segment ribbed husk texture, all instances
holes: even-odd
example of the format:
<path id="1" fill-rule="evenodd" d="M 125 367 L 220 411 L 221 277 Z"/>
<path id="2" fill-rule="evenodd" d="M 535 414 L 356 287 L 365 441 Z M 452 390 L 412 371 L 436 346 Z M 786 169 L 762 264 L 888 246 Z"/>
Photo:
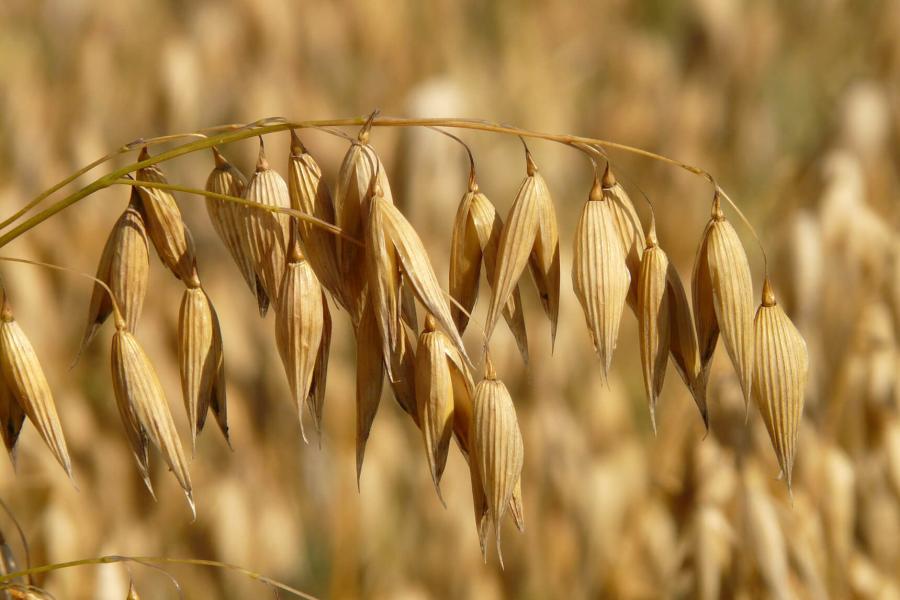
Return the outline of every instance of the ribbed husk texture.
<path id="1" fill-rule="evenodd" d="M 247 232 L 250 209 L 238 203 L 207 197 L 206 202 L 207 211 L 214 229 L 228 250 L 250 290 L 260 303 L 261 312 L 265 312 L 269 302 L 254 269 L 254 262 L 245 239 Z M 225 159 L 217 150 L 213 148 L 215 167 L 208 176 L 205 189 L 211 192 L 240 198 L 244 196 L 246 181 L 242 173 Z"/>
<path id="2" fill-rule="evenodd" d="M 292 208 L 328 223 L 335 224 L 335 211 L 330 192 L 317 162 L 306 150 L 296 133 L 292 129 L 291 136 L 291 152 L 288 165 L 288 186 Z M 309 262 L 320 283 L 344 308 L 349 308 L 349 304 L 343 297 L 342 277 L 337 259 L 337 236 L 311 223 L 296 220 L 304 255 Z"/>
<path id="3" fill-rule="evenodd" d="M 149 249 L 146 229 L 137 190 L 132 188 L 131 202 L 114 225 L 104 247 L 95 277 L 109 286 L 129 331 L 134 332 L 141 313 L 149 282 Z M 113 306 L 108 292 L 99 283 L 95 283 L 90 302 L 88 319 L 79 354 L 91 341 L 101 326 L 112 312 Z"/>
<path id="4" fill-rule="evenodd" d="M 555 342 L 559 303 L 559 247 L 557 221 L 551 195 L 544 179 L 538 172 L 530 153 L 526 151 L 527 174 L 517 194 L 500 237 L 492 288 L 492 294 L 485 327 L 485 339 L 489 341 L 501 313 L 506 307 L 526 266 L 530 266 L 532 275 L 539 292 L 543 309 L 551 323 L 551 343 Z"/>
<path id="5" fill-rule="evenodd" d="M 317 400 L 316 394 L 320 387 L 324 388 L 324 382 L 317 381 L 317 377 L 321 376 L 320 367 L 328 361 L 321 359 L 323 340 L 325 336 L 325 326 L 327 306 L 322 288 L 309 262 L 295 248 L 294 255 L 286 266 L 275 323 L 277 345 L 300 420 L 301 432 L 305 441 L 306 436 L 303 424 L 303 405 L 306 404 L 315 421 L 317 430 L 319 426 L 318 416 L 322 408 L 316 406 Z"/>
<path id="6" fill-rule="evenodd" d="M 290 234 L 290 215 L 247 207 L 245 242 L 246 251 L 252 259 L 256 276 L 261 283 L 267 297 L 273 305 L 277 305 L 279 291 L 285 268 L 286 250 Z M 261 142 L 256 170 L 249 180 L 245 189 L 244 198 L 253 203 L 276 208 L 291 208 L 288 186 L 279 173 L 270 167 Z M 259 301 L 260 313 L 264 313 L 264 302 Z"/>
<path id="7" fill-rule="evenodd" d="M 149 236 L 162 262 L 180 279 L 187 282 L 195 277 L 196 263 L 193 241 L 172 193 L 164 189 L 138 187 Z M 162 184 L 169 183 L 158 165 L 152 165 L 138 170 L 136 180 Z M 140 161 L 146 160 L 150 156 L 145 146 L 139 157 Z"/>
<path id="8" fill-rule="evenodd" d="M 132 334 L 118 328 L 112 339 L 111 364 L 113 386 L 118 407 L 142 475 L 150 490 L 148 455 L 148 441 L 153 443 L 160 451 L 185 493 L 193 514 L 195 510 L 190 477 L 187 463 L 163 389 L 155 370 L 145 352 Z"/>
<path id="9" fill-rule="evenodd" d="M 651 422 L 655 433 L 656 429 L 655 407 L 663 385 L 670 347 L 671 317 L 670 306 L 667 296 L 667 274 L 669 266 L 668 258 L 657 242 L 653 224 L 642 259 L 637 290 L 637 309 L 639 328 L 639 345 L 645 391 L 648 397 Z"/>
<path id="10" fill-rule="evenodd" d="M 221 332 L 216 311 L 205 291 L 199 287 L 188 287 L 183 293 L 179 317 L 179 334 L 178 355 L 183 397 L 191 429 L 192 448 L 196 445 L 196 436 L 203 429 L 208 412 L 211 407 L 224 436 L 228 441 L 227 416 L 223 350 Z"/>
<path id="11" fill-rule="evenodd" d="M 621 245 L 624 258 L 631 278 L 627 300 L 629 305 L 637 313 L 637 288 L 640 270 L 645 243 L 641 224 L 634 206 L 627 192 L 616 179 L 609 164 L 608 163 L 602 181 L 602 192 L 604 200 L 608 201 L 614 218 L 616 233 Z"/>
<path id="12" fill-rule="evenodd" d="M 4 424 L 4 439 L 10 452 L 22 424 L 21 413 L 11 404 L 16 403 L 35 427 L 57 460 L 69 476 L 72 477 L 72 466 L 65 439 L 50 387 L 32 344 L 14 318 L 11 307 L 4 291 L 0 311 L 0 368 L 7 397 L 4 401 L 6 405 Z"/>
<path id="13" fill-rule="evenodd" d="M 360 140 L 353 143 L 347 152 L 340 167 L 334 200 L 335 223 L 349 238 L 363 240 L 370 209 L 369 205 L 374 193 L 376 179 L 383 199 L 389 203 L 393 203 L 391 188 L 384 168 L 374 149 L 366 143 L 368 135 L 365 131 L 360 134 Z M 336 244 L 336 254 L 341 276 L 344 300 L 350 305 L 348 310 L 355 325 L 359 321 L 365 304 L 366 273 L 360 266 L 364 259 L 364 249 L 344 239 L 337 239 Z"/>
<path id="14" fill-rule="evenodd" d="M 747 406 L 751 397 L 753 360 L 753 309 L 751 272 L 745 252 L 734 228 L 723 216 L 718 193 L 713 202 L 712 217 L 704 232 L 695 263 L 693 281 L 694 308 L 697 321 L 698 338 L 704 378 L 708 377 L 708 372 L 719 333 L 722 337 L 732 363 L 737 373 Z"/>
<path id="15" fill-rule="evenodd" d="M 464 332 L 477 299 L 482 262 L 489 285 L 493 285 L 500 239 L 504 224 L 489 199 L 479 190 L 473 174 L 470 180 L 470 187 L 461 200 L 457 211 L 451 239 L 449 275 L 449 292 L 459 305 L 454 304 L 450 307 L 453 318 L 460 333 Z M 514 337 L 524 360 L 528 362 L 528 345 L 524 317 L 518 284 L 516 285 L 504 307 L 502 313 Z"/>
<path id="16" fill-rule="evenodd" d="M 614 211 L 611 201 L 602 194 L 599 181 L 595 181 L 590 197 L 583 209 L 575 234 L 573 266 L 572 271 L 573 287 L 584 312 L 587 325 L 594 348 L 600 359 L 604 379 L 608 374 L 617 340 L 619 327 L 631 280 L 617 232 Z"/>
<path id="17" fill-rule="evenodd" d="M 488 519 L 494 524 L 498 554 L 502 563 L 502 555 L 500 549 L 500 532 L 502 519 L 509 505 L 521 476 L 524 460 L 524 448 L 515 409 L 508 390 L 504 384 L 496 378 L 490 365 L 485 378 L 476 385 L 474 400 L 474 453 L 477 457 L 478 469 L 487 501 Z"/>
<path id="18" fill-rule="evenodd" d="M 754 399 L 764 422 L 787 484 L 791 486 L 793 465 L 796 452 L 800 421 L 802 417 L 805 388 L 808 371 L 808 353 L 805 341 L 775 299 L 770 283 L 768 279 L 764 282 L 762 302 L 755 315 Z"/>
<path id="19" fill-rule="evenodd" d="M 437 492 L 442 501 L 440 482 L 446 463 L 451 438 L 454 431 L 454 417 L 457 395 L 467 396 L 470 404 L 474 388 L 464 362 L 445 334 L 436 330 L 430 315 L 426 320 L 425 328 L 419 337 L 415 365 L 415 390 L 418 414 L 430 472 Z M 460 398 L 461 407 L 465 406 L 467 398 Z"/>

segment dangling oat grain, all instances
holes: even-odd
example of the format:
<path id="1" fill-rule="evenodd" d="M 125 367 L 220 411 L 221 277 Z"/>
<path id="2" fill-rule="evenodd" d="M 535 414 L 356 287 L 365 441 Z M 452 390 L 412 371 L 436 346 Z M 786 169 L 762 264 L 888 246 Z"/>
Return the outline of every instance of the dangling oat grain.
<path id="1" fill-rule="evenodd" d="M 602 180 L 603 198 L 610 202 L 611 210 L 614 216 L 616 230 L 622 249 L 624 258 L 631 277 L 627 303 L 636 311 L 637 307 L 637 287 L 642 256 L 645 246 L 642 226 L 632 202 L 626 191 L 616 179 L 608 162 Z"/>
<path id="2" fill-rule="evenodd" d="M 170 191 L 156 188 L 138 187 L 139 193 L 147 225 L 148 234 L 162 262 L 181 280 L 185 281 L 193 277 L 196 266 L 196 261 L 192 237 L 182 217 L 174 197 Z M 152 165 L 138 170 L 136 180 L 164 184 L 168 182 L 158 165 Z M 151 157 L 146 146 L 142 148 L 138 161 L 143 161 Z"/>
<path id="3" fill-rule="evenodd" d="M 604 380 L 608 374 L 617 340 L 619 327 L 630 284 L 630 276 L 618 237 L 611 200 L 604 195 L 599 181 L 596 177 L 588 201 L 585 205 L 576 230 L 572 274 L 574 290 L 581 304 L 594 348 L 600 358 Z"/>
<path id="4" fill-rule="evenodd" d="M 247 207 L 245 240 L 248 254 L 252 257 L 255 273 L 272 304 L 277 306 L 278 294 L 285 268 L 285 255 L 290 233 L 290 217 L 285 214 Z M 280 208 L 291 208 L 288 187 L 281 175 L 271 168 L 266 157 L 263 143 L 260 139 L 260 147 L 256 170 L 248 182 L 243 196 L 246 200 L 265 206 Z"/>
<path id="5" fill-rule="evenodd" d="M 106 283 L 110 289 L 130 331 L 134 331 L 141 312 L 149 281 L 149 250 L 144 219 L 140 211 L 140 198 L 137 189 L 132 186 L 131 199 L 129 205 L 114 225 L 103 250 L 97 271 L 96 278 Z M 112 311 L 112 303 L 108 293 L 99 283 L 95 283 L 90 302 L 88 321 L 78 354 L 85 349 Z"/>
<path id="6" fill-rule="evenodd" d="M 2 298 L 2 309 L 0 309 L 0 368 L 5 385 L 12 397 L 19 405 L 41 436 L 69 477 L 72 478 L 72 466 L 62 428 L 48 382 L 32 345 L 19 325 L 15 320 L 5 291 L 0 291 Z M 15 409 L 10 409 L 9 414 L 15 418 Z"/>
<path id="7" fill-rule="evenodd" d="M 670 345 L 671 319 L 669 302 L 667 296 L 667 275 L 669 264 L 666 254 L 659 246 L 655 229 L 655 222 L 651 221 L 650 229 L 642 259 L 637 290 L 637 310 L 639 326 L 639 344 L 645 390 L 648 397 L 651 420 L 654 433 L 656 432 L 655 408 L 664 380 Z"/>
<path id="8" fill-rule="evenodd" d="M 768 277 L 763 284 L 762 302 L 755 315 L 755 351 L 754 398 L 768 432 L 779 463 L 789 489 L 792 482 L 792 470 L 804 400 L 804 393 L 808 370 L 808 354 L 805 341 L 776 301 Z"/>
<path id="9" fill-rule="evenodd" d="M 472 311 L 476 302 L 482 262 L 484 263 L 486 279 L 493 286 L 496 267 L 496 260 L 503 224 L 493 205 L 479 189 L 473 171 L 470 176 L 469 189 L 463 197 L 458 208 L 451 238 L 449 292 L 460 306 L 452 304 L 450 309 L 460 334 L 465 331 Z M 503 315 L 513 334 L 524 361 L 528 363 L 528 343 L 519 289 L 516 284 L 503 310 Z"/>
<path id="10" fill-rule="evenodd" d="M 546 183 L 538 172 L 530 153 L 526 150 L 527 174 L 518 192 L 500 237 L 492 288 L 492 295 L 485 327 L 485 339 L 489 341 L 502 309 L 506 307 L 526 265 L 530 265 L 532 274 L 541 297 L 542 307 L 550 320 L 551 330 L 551 343 L 555 342 L 559 295 L 559 259 L 558 234 L 554 206 Z"/>

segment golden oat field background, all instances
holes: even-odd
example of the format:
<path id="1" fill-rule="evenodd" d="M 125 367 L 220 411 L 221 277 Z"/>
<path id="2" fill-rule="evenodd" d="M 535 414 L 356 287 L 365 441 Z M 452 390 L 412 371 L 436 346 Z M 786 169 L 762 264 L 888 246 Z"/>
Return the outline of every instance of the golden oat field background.
<path id="1" fill-rule="evenodd" d="M 892 1 L 754 2 L 739 0 L 540 2 L 446 0 L 385 2 L 6 0 L 0 4 L 0 216 L 4 217 L 77 168 L 134 139 L 277 116 L 299 121 L 368 115 L 482 118 L 536 130 L 597 137 L 647 149 L 709 170 L 745 212 L 768 252 L 770 275 L 780 301 L 807 341 L 811 367 L 791 496 L 782 480 L 760 413 L 752 409 L 747 425 L 740 387 L 723 348 L 716 355 L 709 390 L 710 432 L 706 433 L 688 392 L 670 367 L 657 410 L 658 435 L 652 435 L 642 383 L 636 318 L 626 309 L 609 380 L 604 382 L 570 281 L 574 228 L 591 184 L 590 163 L 574 149 L 535 140 L 528 143 L 552 191 L 559 220 L 562 273 L 559 330 L 554 350 L 531 281 L 522 280 L 531 359 L 525 366 L 506 327 L 497 327 L 491 355 L 514 399 L 525 446 L 523 489 L 526 532 L 504 524 L 504 570 L 492 549 L 484 565 L 473 520 L 468 470 L 454 447 L 441 485 L 446 509 L 434 492 L 419 431 L 386 392 L 369 441 L 359 492 L 355 472 L 355 348 L 346 313 L 336 310 L 321 441 L 304 444 L 276 346 L 272 314 L 264 319 L 211 225 L 201 197 L 175 194 L 196 246 L 200 273 L 222 323 L 232 452 L 210 425 L 189 460 L 198 514 L 195 523 L 163 461 L 153 462 L 157 502 L 144 489 L 119 419 L 109 378 L 109 324 L 73 368 L 92 288 L 86 280 L 21 264 L 0 264 L 4 285 L 49 377 L 73 461 L 73 484 L 29 423 L 19 439 L 17 467 L 0 459 L 0 493 L 27 535 L 32 565 L 114 554 L 212 559 L 243 566 L 323 598 L 900 598 L 900 235 L 900 3 Z M 461 146 L 429 129 L 374 128 L 372 135 L 400 208 L 419 232 L 442 284 L 446 285 L 451 226 L 469 171 Z M 646 226 L 652 201 L 661 245 L 687 282 L 713 196 L 707 183 L 669 165 L 611 150 L 613 164 Z M 94 274 L 108 231 L 129 200 L 122 186 L 101 191 L 1 249 L 0 254 L 50 262 Z M 136 334 L 160 373 L 185 449 L 191 452 L 175 353 L 181 284 L 152 256 L 150 289 Z M 177 598 L 172 582 L 157 570 L 133 563 L 63 569 L 36 580 L 57 598 L 125 599 L 130 578 L 143 598 Z M 474 153 L 481 187 L 505 216 L 524 173 L 521 145 L 514 137 L 459 130 Z M 189 598 L 256 598 L 273 592 L 235 573 L 196 566 L 166 566 Z M 332 186 L 347 142 L 312 129 L 300 134 Z M 202 188 L 214 161 L 206 151 L 164 164 L 168 180 Z M 253 138 L 222 149 L 241 171 L 252 173 L 259 144 Z M 733 217 L 754 269 L 754 303 L 761 292 L 762 257 L 749 230 Z M 267 136 L 268 161 L 286 176 L 289 134 Z M 25 557 L 11 520 L 3 516 L 0 527 L 21 568 Z M 484 323 L 488 301 L 484 285 L 472 322 Z M 474 353 L 481 347 L 475 326 L 464 337 Z"/>

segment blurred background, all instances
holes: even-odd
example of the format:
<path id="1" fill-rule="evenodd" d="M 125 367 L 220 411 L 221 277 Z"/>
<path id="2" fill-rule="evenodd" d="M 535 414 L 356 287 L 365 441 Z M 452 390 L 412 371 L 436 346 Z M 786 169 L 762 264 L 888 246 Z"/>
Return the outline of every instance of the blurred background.
<path id="1" fill-rule="evenodd" d="M 747 425 L 735 376 L 720 344 L 710 387 L 711 432 L 707 435 L 687 392 L 671 367 L 658 410 L 660 434 L 652 435 L 640 375 L 636 319 L 626 310 L 608 387 L 604 385 L 569 278 L 573 228 L 591 184 L 590 163 L 577 151 L 534 140 L 530 147 L 553 192 L 560 221 L 563 271 L 560 330 L 554 353 L 532 283 L 523 279 L 532 362 L 524 367 L 505 326 L 493 338 L 498 372 L 513 394 L 525 442 L 525 534 L 504 526 L 504 571 L 492 551 L 483 565 L 473 521 L 468 470 L 454 448 L 442 483 L 446 509 L 434 494 L 419 432 L 386 392 L 369 443 L 360 491 L 356 490 L 354 452 L 354 348 L 345 313 L 337 313 L 321 445 L 303 443 L 274 340 L 272 315 L 263 321 L 197 197 L 177 198 L 197 246 L 202 278 L 223 324 L 233 453 L 210 424 L 190 465 L 199 515 L 194 523 L 174 479 L 154 455 L 155 503 L 142 486 L 115 407 L 109 377 L 109 324 L 74 368 L 70 368 L 87 316 L 90 282 L 24 265 L 0 266 L 16 314 L 48 372 L 74 461 L 74 487 L 29 423 L 20 437 L 17 469 L 0 459 L 0 492 L 27 534 L 34 565 L 115 553 L 205 558 L 240 564 L 321 597 L 426 598 L 733 598 L 900 598 L 900 555 L 900 201 L 900 3 L 890 0 L 625 2 L 410 0 L 391 2 L 4 0 L 0 5 L 0 212 L 4 217 L 69 173 L 130 140 L 279 115 L 295 120 L 360 116 L 378 107 L 385 115 L 480 117 L 538 130 L 596 136 L 652 150 L 710 170 L 747 214 L 767 251 L 777 295 L 808 341 L 812 364 L 792 498 L 781 481 L 765 428 L 754 409 Z M 424 239 L 435 266 L 445 279 L 452 217 L 466 186 L 467 165 L 461 147 L 432 131 L 375 129 L 371 140 L 387 166 L 397 200 Z M 645 193 L 655 206 L 661 243 L 687 282 L 712 199 L 708 183 L 669 166 L 613 152 L 613 165 L 646 223 Z M 4 248 L 3 254 L 50 261 L 93 274 L 110 227 L 128 201 L 127 189 L 111 189 L 94 195 Z M 137 333 L 161 376 L 184 441 L 189 442 L 175 358 L 180 285 L 153 255 L 150 294 Z M 172 582 L 151 568 L 110 565 L 61 570 L 39 581 L 58 598 L 124 599 L 130 575 L 145 598 L 177 598 Z M 525 172 L 521 146 L 516 138 L 462 131 L 476 156 L 480 186 L 504 215 Z M 234 574 L 197 567 L 170 567 L 188 597 L 253 598 L 271 594 L 264 586 Z M 204 152 L 163 165 L 169 180 L 202 188 L 213 160 Z M 332 183 L 347 143 L 324 132 L 302 133 Z M 250 139 L 223 150 L 246 173 L 251 171 L 258 144 Z M 761 290 L 762 260 L 751 234 L 731 213 L 754 266 L 755 295 Z M 271 164 L 285 174 L 287 134 L 266 138 Z M 3 517 L 0 527 L 23 564 L 11 521 Z M 484 319 L 487 285 L 483 285 L 474 321 Z M 466 337 L 477 348 L 477 326 Z"/>

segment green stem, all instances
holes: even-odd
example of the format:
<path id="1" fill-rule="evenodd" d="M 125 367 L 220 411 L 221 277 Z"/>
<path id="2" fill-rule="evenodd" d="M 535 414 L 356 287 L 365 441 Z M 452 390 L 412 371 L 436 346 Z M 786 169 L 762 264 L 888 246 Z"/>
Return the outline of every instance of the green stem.
<path id="1" fill-rule="evenodd" d="M 291 129 L 296 129 L 353 126 L 361 126 L 368 122 L 375 127 L 412 127 L 419 126 L 457 128 L 548 140 L 568 145 L 589 144 L 620 150 L 676 166 L 714 183 L 713 177 L 705 170 L 649 151 L 619 143 L 595 138 L 540 132 L 478 120 L 446 118 L 410 119 L 406 118 L 378 117 L 372 120 L 362 117 L 355 118 L 290 122 L 280 118 L 265 119 L 233 131 L 231 126 L 225 126 L 229 131 L 209 136 L 195 142 L 187 143 L 148 158 L 117 169 L 54 204 L 0 236 L 0 247 L 4 246 L 24 233 L 61 211 L 91 194 L 110 185 L 126 175 L 145 167 L 160 163 L 200 150 L 249 138 Z M 28 204 L 26 210 L 76 178 L 77 175 L 61 182 Z M 83 173 L 105 160 L 101 159 L 79 171 Z M 3 223 L 7 225 L 19 217 L 15 215 Z M 191 134 L 177 134 L 166 138 L 170 139 Z"/>
<path id="2" fill-rule="evenodd" d="M 239 573 L 251 579 L 308 600 L 317 600 L 317 598 L 281 582 L 239 566 L 214 560 L 198 559 L 183 559 L 166 557 L 109 555 L 100 557 L 49 564 L 23 570 L 0 576 L 0 584 L 10 582 L 17 578 L 33 575 L 47 573 L 71 567 L 129 562 L 157 564 L 177 564 L 218 568 L 229 570 Z"/>

